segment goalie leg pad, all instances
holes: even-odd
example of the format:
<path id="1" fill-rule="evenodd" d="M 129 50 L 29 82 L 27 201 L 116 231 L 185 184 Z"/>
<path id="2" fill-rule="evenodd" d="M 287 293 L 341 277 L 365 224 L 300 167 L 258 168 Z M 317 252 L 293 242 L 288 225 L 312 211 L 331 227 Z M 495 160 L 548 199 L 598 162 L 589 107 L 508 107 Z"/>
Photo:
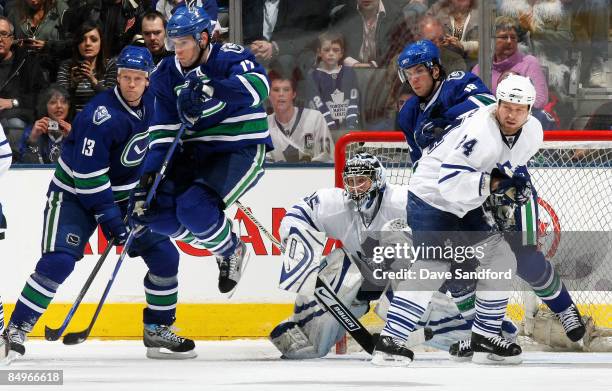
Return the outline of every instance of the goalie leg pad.
<path id="1" fill-rule="evenodd" d="M 293 316 L 279 324 L 270 335 L 271 342 L 282 352 L 284 358 L 297 359 L 317 358 L 325 356 L 335 344 L 344 335 L 345 331 L 333 316 L 325 311 L 317 302 L 314 296 L 298 294 L 295 304 Z M 367 302 L 362 302 L 355 299 L 362 282 L 362 278 L 358 268 L 351 261 L 348 255 L 341 249 L 336 249 L 320 262 L 324 266 L 320 273 L 321 276 L 332 282 L 332 289 L 337 290 L 337 296 L 350 310 L 352 314 L 358 318 L 364 315 L 369 307 Z"/>

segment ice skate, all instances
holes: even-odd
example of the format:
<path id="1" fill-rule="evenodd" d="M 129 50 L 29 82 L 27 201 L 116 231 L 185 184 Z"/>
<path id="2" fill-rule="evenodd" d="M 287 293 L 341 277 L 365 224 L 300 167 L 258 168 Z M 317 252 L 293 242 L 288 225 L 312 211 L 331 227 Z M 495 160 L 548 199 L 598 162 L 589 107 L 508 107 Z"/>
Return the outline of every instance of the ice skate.
<path id="1" fill-rule="evenodd" d="M 233 254 L 227 257 L 218 256 L 216 257 L 219 269 L 219 279 L 218 288 L 221 293 L 230 293 L 230 297 L 233 293 L 233 291 L 240 280 L 249 260 L 249 254 L 246 245 L 240 240 Z"/>
<path id="2" fill-rule="evenodd" d="M 193 340 L 181 337 L 174 333 L 169 325 L 146 324 L 144 328 L 143 337 L 144 344 L 147 348 L 147 357 L 153 359 L 188 359 L 197 357 Z"/>
<path id="3" fill-rule="evenodd" d="M 411 350 L 404 347 L 404 342 L 398 339 L 396 339 L 390 336 L 381 336 L 378 340 L 372 356 L 371 364 L 378 366 L 408 366 L 412 361 L 414 357 L 414 353 Z"/>
<path id="4" fill-rule="evenodd" d="M 500 336 L 488 337 L 472 332 L 471 341 L 471 348 L 473 352 L 472 362 L 480 364 L 506 365 L 519 364 L 522 362 L 522 350 L 520 346 Z"/>

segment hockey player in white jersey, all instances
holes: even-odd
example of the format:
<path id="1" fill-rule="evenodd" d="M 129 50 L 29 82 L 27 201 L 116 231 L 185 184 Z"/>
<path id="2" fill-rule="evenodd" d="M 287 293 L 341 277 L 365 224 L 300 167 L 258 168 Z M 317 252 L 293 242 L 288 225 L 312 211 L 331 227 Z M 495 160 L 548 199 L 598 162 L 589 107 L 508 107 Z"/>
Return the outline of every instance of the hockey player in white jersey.
<path id="1" fill-rule="evenodd" d="M 479 271 L 488 271 L 490 276 L 497 272 L 498 278 L 479 278 L 476 290 L 476 316 L 472 328 L 471 346 L 474 353 L 472 360 L 477 363 L 514 364 L 521 362 L 521 347 L 500 336 L 501 323 L 506 311 L 512 277 L 516 268 L 516 261 L 508 245 L 499 233 L 488 232 L 490 228 L 481 205 L 491 193 L 503 195 L 510 202 L 521 204 L 529 198 L 531 186 L 525 166 L 543 143 L 542 125 L 529 114 L 535 98 L 535 89 L 527 77 L 511 76 L 500 83 L 497 92 L 497 104 L 477 109 L 458 126 L 452 129 L 439 141 L 426 148 L 410 181 L 408 198 L 409 224 L 412 228 L 414 242 L 429 246 L 443 246 L 451 236 L 455 247 L 457 243 L 484 248 L 484 254 L 480 259 Z M 408 365 L 414 355 L 402 346 L 409 333 L 415 330 L 433 295 L 444 281 L 440 279 L 418 279 L 406 282 L 405 289 L 396 291 L 387 315 L 387 321 L 373 355 L 372 363 L 378 365 Z M 449 272 L 452 262 L 435 257 L 418 259 L 411 269 L 419 276 L 422 269 L 431 272 Z"/>
<path id="2" fill-rule="evenodd" d="M 6 139 L 4 131 L 0 124 L 0 176 L 7 172 L 12 162 L 12 153 L 7 139 Z M 6 356 L 8 352 L 8 343 L 6 342 L 4 330 L 4 315 L 2 301 L 0 295 L 0 360 Z M 4 239 L 6 224 L 6 220 L 2 211 L 2 206 L 0 203 L 0 240 Z"/>

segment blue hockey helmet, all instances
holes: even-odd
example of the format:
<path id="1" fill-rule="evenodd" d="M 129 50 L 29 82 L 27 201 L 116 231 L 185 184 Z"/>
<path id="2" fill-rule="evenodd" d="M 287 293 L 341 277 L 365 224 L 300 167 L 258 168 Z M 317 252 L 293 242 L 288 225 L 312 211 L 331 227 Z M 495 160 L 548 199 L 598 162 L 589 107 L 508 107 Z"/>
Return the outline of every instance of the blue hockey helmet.
<path id="1" fill-rule="evenodd" d="M 426 40 L 420 40 L 406 46 L 400 54 L 398 58 L 398 73 L 402 84 L 408 80 L 404 71 L 420 64 L 424 65 L 431 71 L 434 65 L 441 65 L 440 56 L 440 52 L 437 46 L 432 41 Z"/>
<path id="2" fill-rule="evenodd" d="M 194 6 L 191 9 L 186 6 L 182 6 L 177 8 L 169 20 L 166 27 L 168 38 L 174 38 L 192 35 L 196 41 L 199 42 L 201 32 L 210 30 L 212 23 L 210 18 L 203 7 Z"/>
<path id="3" fill-rule="evenodd" d="M 153 58 L 151 54 L 147 48 L 138 46 L 129 45 L 124 47 L 118 57 L 116 63 L 117 69 L 122 68 L 143 71 L 149 74 L 155 66 Z"/>

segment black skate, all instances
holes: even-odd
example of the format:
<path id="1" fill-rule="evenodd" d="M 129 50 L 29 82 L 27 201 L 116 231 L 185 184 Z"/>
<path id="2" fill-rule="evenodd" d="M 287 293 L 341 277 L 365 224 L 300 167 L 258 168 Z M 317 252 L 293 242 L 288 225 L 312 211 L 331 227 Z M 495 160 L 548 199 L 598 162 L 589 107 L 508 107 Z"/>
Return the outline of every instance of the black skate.
<path id="1" fill-rule="evenodd" d="M 143 337 L 144 344 L 147 348 L 147 352 L 146 357 L 154 359 L 187 359 L 197 357 L 193 340 L 181 337 L 177 335 L 171 330 L 170 326 L 153 324 L 146 324 L 144 328 Z"/>
<path id="2" fill-rule="evenodd" d="M 450 359 L 454 361 L 460 362 L 464 362 L 471 361 L 473 356 L 473 351 L 471 347 L 471 339 L 467 339 L 461 340 L 452 344 L 449 349 Z"/>
<path id="3" fill-rule="evenodd" d="M 500 336 L 488 337 L 472 332 L 471 339 L 471 348 L 473 352 L 472 362 L 480 364 L 490 364 L 503 365 L 520 364 L 522 361 L 522 350 L 520 346 Z"/>
<path id="4" fill-rule="evenodd" d="M 565 331 L 567 336 L 571 341 L 576 342 L 583 338 L 586 331 L 586 328 L 579 311 L 573 303 L 572 305 L 562 312 L 557 315 Z"/>
<path id="5" fill-rule="evenodd" d="M 5 364 L 9 364 L 16 359 L 24 355 L 25 353 L 25 348 L 26 332 L 18 328 L 9 325 L 9 327 L 5 330 L 5 334 L 3 338 L 5 342 L 6 346 L 2 348 L 4 348 L 6 353 L 6 357 L 4 360 Z"/>
<path id="6" fill-rule="evenodd" d="M 390 336 L 380 336 L 376 344 L 372 357 L 371 364 L 379 366 L 408 366 L 412 361 L 414 357 L 414 353 L 409 349 L 404 346 L 404 342 L 398 339 L 396 339 Z"/>
<path id="7" fill-rule="evenodd" d="M 216 257 L 219 269 L 219 279 L 218 288 L 221 293 L 225 293 L 232 292 L 239 281 L 248 262 L 248 253 L 247 248 L 244 242 L 240 241 L 234 253 L 227 257 L 218 256 Z"/>

